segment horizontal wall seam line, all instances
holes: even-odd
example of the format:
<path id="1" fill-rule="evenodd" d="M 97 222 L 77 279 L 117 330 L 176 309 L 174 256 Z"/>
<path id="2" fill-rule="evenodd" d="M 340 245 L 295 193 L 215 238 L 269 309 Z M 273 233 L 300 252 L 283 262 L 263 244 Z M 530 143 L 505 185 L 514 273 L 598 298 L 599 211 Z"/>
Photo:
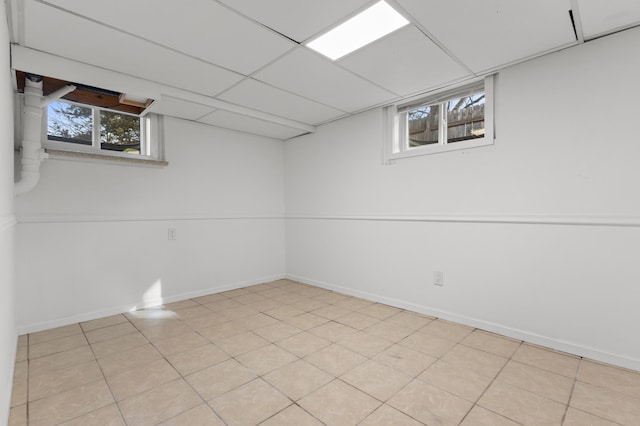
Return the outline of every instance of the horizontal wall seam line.
<path id="1" fill-rule="evenodd" d="M 441 216 L 329 216 L 303 215 L 287 215 L 285 219 L 304 220 L 351 221 L 408 222 L 433 222 L 456 223 L 476 223 L 509 224 L 552 225 L 581 226 L 635 227 L 640 227 L 640 217 L 618 217 L 612 216 L 592 217 L 584 216 L 586 217 L 574 216 L 570 217 L 554 216 L 542 216 L 538 217 L 532 216 Z"/>
<path id="2" fill-rule="evenodd" d="M 21 224 L 56 223 L 81 223 L 104 222 L 152 222 L 185 221 L 213 221 L 236 220 L 281 220 L 285 218 L 283 215 L 261 215 L 259 216 L 165 216 L 143 217 L 75 217 L 71 216 L 67 217 L 18 217 L 17 222 Z"/>

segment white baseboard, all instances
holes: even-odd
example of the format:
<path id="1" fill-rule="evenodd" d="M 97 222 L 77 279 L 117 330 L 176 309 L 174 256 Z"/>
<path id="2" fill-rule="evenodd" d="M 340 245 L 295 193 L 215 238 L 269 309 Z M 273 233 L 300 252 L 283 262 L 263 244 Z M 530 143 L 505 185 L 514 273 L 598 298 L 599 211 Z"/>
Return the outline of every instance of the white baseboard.
<path id="1" fill-rule="evenodd" d="M 399 308 L 443 319 L 531 343 L 578 356 L 583 357 L 633 370 L 640 371 L 640 359 L 631 358 L 562 340 L 552 338 L 523 330 L 470 317 L 451 312 L 417 304 L 402 300 L 370 293 L 291 274 L 287 274 L 286 278 L 295 281 L 315 286 Z"/>
<path id="2" fill-rule="evenodd" d="M 198 297 L 241 288 L 286 278 L 286 274 L 278 274 L 240 282 L 233 283 L 205 289 L 155 299 L 111 307 L 95 311 L 84 313 L 62 318 L 25 325 L 18 326 L 18 334 L 22 335 L 64 326 L 124 313 L 130 312 L 136 309 L 141 309 Z"/>

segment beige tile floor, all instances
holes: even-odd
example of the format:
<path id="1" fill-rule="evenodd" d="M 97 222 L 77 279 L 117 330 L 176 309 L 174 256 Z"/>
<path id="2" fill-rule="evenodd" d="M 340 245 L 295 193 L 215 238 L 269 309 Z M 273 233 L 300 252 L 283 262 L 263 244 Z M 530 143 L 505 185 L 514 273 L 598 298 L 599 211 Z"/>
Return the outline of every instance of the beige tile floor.
<path id="1" fill-rule="evenodd" d="M 161 308 L 142 310 L 23 336 L 19 340 L 9 425 L 258 425 L 461 425 L 465 426 L 550 425 L 582 426 L 640 425 L 640 374 L 572 356 L 468 327 L 287 280 L 282 280 L 165 305 Z"/>

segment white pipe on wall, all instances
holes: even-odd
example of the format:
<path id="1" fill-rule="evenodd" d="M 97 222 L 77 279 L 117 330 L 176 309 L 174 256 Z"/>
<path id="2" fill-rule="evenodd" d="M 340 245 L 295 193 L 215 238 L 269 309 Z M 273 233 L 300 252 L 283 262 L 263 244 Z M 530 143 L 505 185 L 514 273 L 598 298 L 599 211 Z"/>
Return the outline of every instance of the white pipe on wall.
<path id="1" fill-rule="evenodd" d="M 41 142 L 42 121 L 42 109 L 41 102 L 43 97 L 42 82 L 42 77 L 27 76 L 25 79 L 24 98 L 23 121 L 23 138 L 21 146 L 21 163 L 22 167 L 20 180 L 15 183 L 15 195 L 20 195 L 30 191 L 37 185 L 40 177 L 40 163 L 49 156 L 43 150 Z"/>
<path id="2" fill-rule="evenodd" d="M 42 77 L 38 76 L 28 75 L 25 79 L 23 116 L 23 138 L 21 146 L 21 151 L 22 155 L 21 162 L 22 167 L 21 172 L 21 179 L 15 183 L 15 195 L 20 195 L 30 191 L 37 185 L 40 177 L 40 166 L 43 160 L 49 157 L 42 147 L 42 109 L 49 103 L 54 101 L 76 89 L 74 85 L 68 85 L 61 88 L 47 96 L 43 98 L 43 86 Z"/>

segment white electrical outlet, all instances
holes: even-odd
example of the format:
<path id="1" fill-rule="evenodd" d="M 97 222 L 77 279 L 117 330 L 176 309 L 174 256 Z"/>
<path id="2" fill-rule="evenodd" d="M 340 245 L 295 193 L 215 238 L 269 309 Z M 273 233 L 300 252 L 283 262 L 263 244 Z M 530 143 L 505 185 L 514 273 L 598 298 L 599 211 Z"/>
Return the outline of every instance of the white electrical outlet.
<path id="1" fill-rule="evenodd" d="M 433 284 L 439 286 L 443 286 L 443 272 L 439 271 L 434 271 L 433 276 Z"/>
<path id="2" fill-rule="evenodd" d="M 176 240 L 176 229 L 174 228 L 168 228 L 168 240 Z"/>

